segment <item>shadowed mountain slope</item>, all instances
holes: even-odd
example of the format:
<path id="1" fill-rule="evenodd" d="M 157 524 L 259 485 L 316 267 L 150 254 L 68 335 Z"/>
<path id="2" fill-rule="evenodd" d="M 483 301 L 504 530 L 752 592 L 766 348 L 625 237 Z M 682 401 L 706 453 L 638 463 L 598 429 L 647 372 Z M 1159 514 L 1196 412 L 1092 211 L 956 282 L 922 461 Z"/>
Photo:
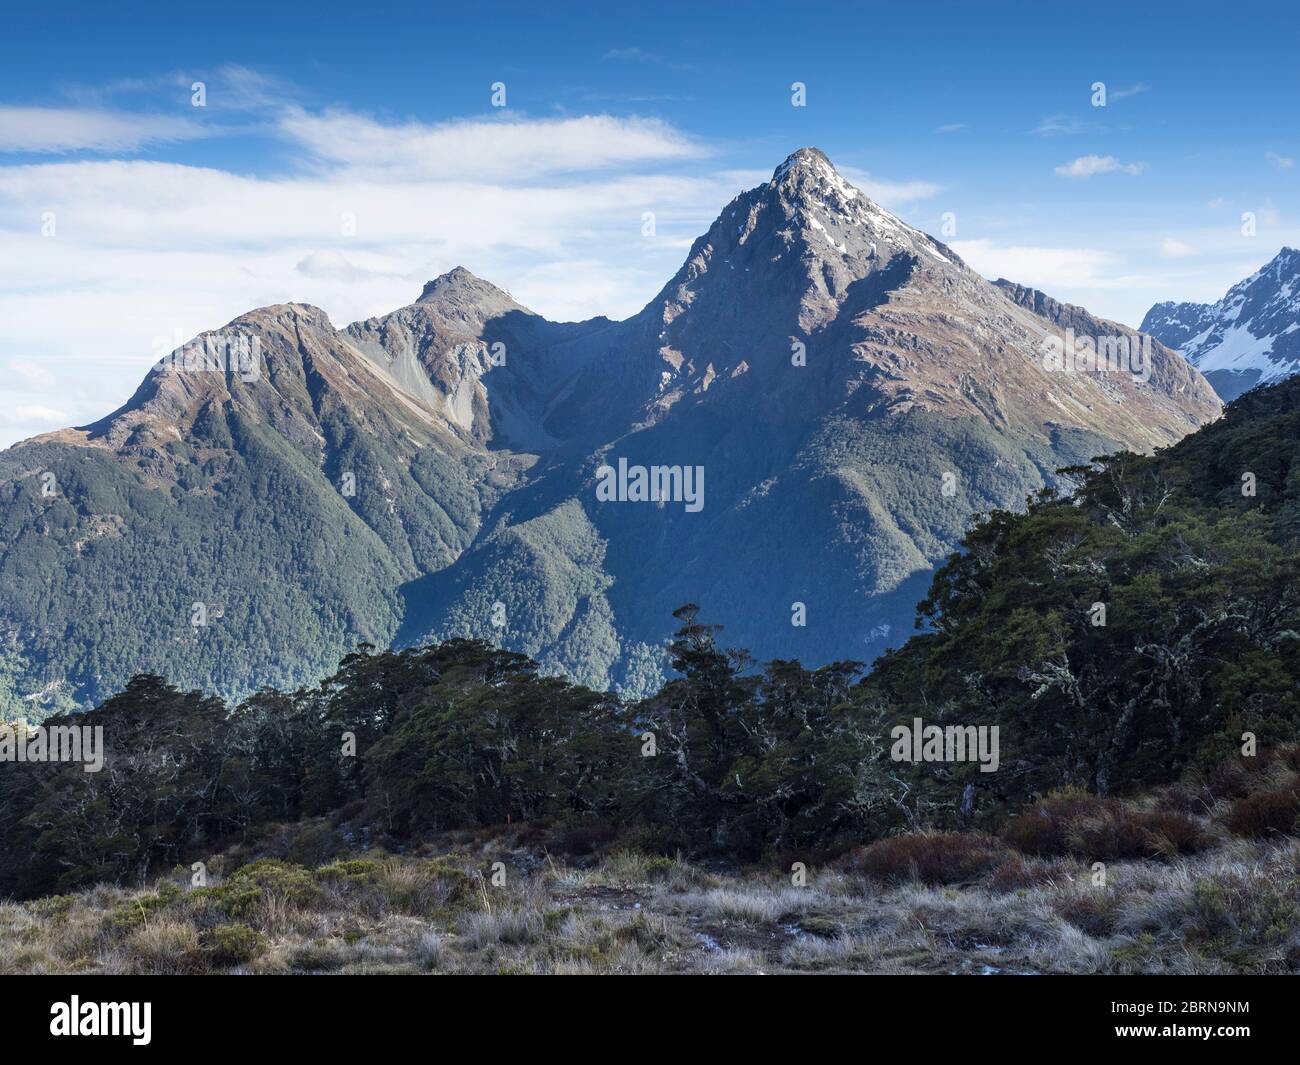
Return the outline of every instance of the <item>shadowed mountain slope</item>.
<path id="1" fill-rule="evenodd" d="M 976 512 L 1018 507 L 1061 468 L 1116 449 L 1151 451 L 1216 417 L 1221 406 L 1201 375 L 1156 344 L 1148 374 L 1052 369 L 1043 346 L 1064 329 L 1140 341 L 1134 333 L 1016 286 L 986 282 L 946 247 L 880 208 L 842 179 L 821 151 L 804 148 L 726 208 L 661 292 L 630 320 L 553 324 L 462 268 L 430 282 L 414 305 L 336 331 L 319 309 L 292 304 L 257 310 L 200 339 L 207 349 L 253 353 L 206 370 L 179 356 L 156 367 L 127 405 L 97 424 L 36 437 L 0 455 L 0 709 L 31 714 L 101 698 L 141 668 L 229 693 L 316 677 L 352 644 L 460 635 L 488 637 L 593 686 L 645 691 L 662 679 L 672 609 L 690 599 L 760 657 L 869 659 L 904 638 L 932 567 L 950 552 Z M 598 490 L 621 460 L 627 467 L 679 467 L 702 492 L 698 501 L 610 499 Z"/>

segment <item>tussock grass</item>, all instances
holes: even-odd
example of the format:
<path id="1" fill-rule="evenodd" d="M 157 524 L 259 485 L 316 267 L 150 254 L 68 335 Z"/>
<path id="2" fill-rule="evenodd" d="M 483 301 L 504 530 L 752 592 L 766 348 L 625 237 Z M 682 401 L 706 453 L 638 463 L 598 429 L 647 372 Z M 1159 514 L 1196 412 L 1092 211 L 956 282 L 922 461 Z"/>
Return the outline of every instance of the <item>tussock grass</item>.
<path id="1" fill-rule="evenodd" d="M 999 865 L 1007 856 L 1006 846 L 994 837 L 978 833 L 929 833 L 886 838 L 876 841 L 850 857 L 850 865 L 886 883 L 916 880 L 928 884 L 951 884 L 973 879 Z"/>
<path id="2" fill-rule="evenodd" d="M 371 855 L 335 859 L 313 869 L 286 861 L 230 863 L 226 876 L 197 889 L 180 877 L 135 889 L 101 886 L 78 894 L 0 905 L 0 973 L 546 973 L 553 974 L 839 972 L 912 973 L 1267 973 L 1300 972 L 1300 839 L 1276 836 L 1222 838 L 1195 853 L 1110 860 L 1098 885 L 1091 860 L 1068 855 L 1029 857 L 985 836 L 964 842 L 933 836 L 876 850 L 887 875 L 863 869 L 862 854 L 834 868 L 810 868 L 807 886 L 793 886 L 782 864 L 721 873 L 682 860 L 622 851 L 572 867 L 543 854 L 511 854 L 487 843 L 449 854 Z M 506 862 L 506 884 L 491 884 L 492 862 Z"/>

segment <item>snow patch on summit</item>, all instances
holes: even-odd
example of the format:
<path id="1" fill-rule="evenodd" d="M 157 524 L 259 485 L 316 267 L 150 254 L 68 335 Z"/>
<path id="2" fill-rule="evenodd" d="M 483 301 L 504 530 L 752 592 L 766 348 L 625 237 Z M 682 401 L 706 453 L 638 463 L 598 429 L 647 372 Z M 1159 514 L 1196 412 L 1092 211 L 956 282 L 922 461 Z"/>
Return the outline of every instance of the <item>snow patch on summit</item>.
<path id="1" fill-rule="evenodd" d="M 1277 381 L 1300 371 L 1300 251 L 1284 247 L 1274 259 L 1232 288 L 1216 304 L 1166 303 L 1154 305 L 1143 320 L 1141 329 L 1176 349 L 1207 376 L 1226 400 L 1255 385 Z"/>

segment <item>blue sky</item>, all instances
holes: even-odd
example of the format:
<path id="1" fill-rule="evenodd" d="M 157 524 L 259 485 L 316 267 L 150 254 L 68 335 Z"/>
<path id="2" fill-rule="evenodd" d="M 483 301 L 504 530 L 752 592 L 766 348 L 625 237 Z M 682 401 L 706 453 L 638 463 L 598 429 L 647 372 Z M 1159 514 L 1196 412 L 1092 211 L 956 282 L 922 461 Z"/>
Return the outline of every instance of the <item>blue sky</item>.
<path id="1" fill-rule="evenodd" d="M 61 6 L 58 13 L 8 12 L 0 108 L 0 446 L 44 430 L 91 421 L 126 399 L 152 362 L 175 345 L 256 305 L 295 300 L 321 305 L 338 325 L 411 302 L 426 279 L 462 263 L 549 317 L 627 316 L 653 296 L 725 203 L 803 145 L 821 146 L 848 178 L 912 224 L 942 237 L 987 276 L 1008 276 L 1132 325 L 1156 299 L 1212 299 L 1300 237 L 1297 13 L 1279 4 L 778 3 L 542 5 L 495 2 L 483 5 L 253 5 Z M 806 84 L 807 107 L 791 106 L 791 83 Z M 492 83 L 506 84 L 506 107 L 491 106 Z M 204 82 L 207 106 L 192 106 L 193 82 Z M 1106 84 L 1106 107 L 1092 106 L 1094 82 Z M 1255 235 L 1241 234 L 1242 212 L 1255 215 Z M 654 236 L 642 234 L 645 213 L 655 214 Z"/>

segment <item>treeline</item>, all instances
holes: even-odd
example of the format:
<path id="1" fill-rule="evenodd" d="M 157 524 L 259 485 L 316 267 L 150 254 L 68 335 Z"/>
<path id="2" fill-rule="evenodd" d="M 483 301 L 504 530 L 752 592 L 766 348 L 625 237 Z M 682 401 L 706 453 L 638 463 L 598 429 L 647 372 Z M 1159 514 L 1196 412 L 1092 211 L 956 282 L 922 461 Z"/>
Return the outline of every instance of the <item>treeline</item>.
<path id="1" fill-rule="evenodd" d="M 327 814 L 365 828 L 388 845 L 448 829 L 527 823 L 570 831 L 620 829 L 651 848 L 723 849 L 743 858 L 771 846 L 846 843 L 886 831 L 896 819 L 887 802 L 889 763 L 881 758 L 880 727 L 852 705 L 856 663 L 811 670 L 787 661 L 753 672 L 744 656 L 723 650 L 688 606 L 671 653 L 678 676 L 652 698 L 632 705 L 554 677 L 542 677 L 530 659 L 471 639 L 383 654 L 365 646 L 320 686 L 288 694 L 266 689 L 230 710 L 201 692 L 180 692 L 155 675 L 136 676 L 124 691 L 89 713 L 44 722 L 104 727 L 104 769 L 86 774 L 80 764 L 9 764 L 0 774 L 0 894 L 39 895 L 85 883 L 138 878 L 154 867 L 192 860 L 267 823 Z"/>
<path id="2" fill-rule="evenodd" d="M 194 860 L 269 823 L 327 814 L 390 846 L 443 830 L 525 823 L 547 829 L 617 831 L 639 847 L 724 852 L 740 860 L 773 851 L 833 852 L 907 827 L 995 826 L 1034 797 L 1066 784 L 1115 796 L 1240 759 L 1246 733 L 1262 754 L 1300 736 L 1300 378 L 1238 399 L 1224 419 L 1154 457 L 1119 454 L 1070 471 L 1079 487 L 1068 499 L 1042 492 L 1021 516 L 998 511 L 976 524 L 957 553 L 938 571 L 919 613 L 929 629 L 879 661 L 870 676 L 851 661 L 811 669 L 790 660 L 760 665 L 724 646 L 693 605 L 676 611 L 680 626 L 670 648 L 674 677 L 651 697 L 633 703 L 546 676 L 528 658 L 469 639 L 383 654 L 363 645 L 323 684 L 289 693 L 267 689 L 233 707 L 145 674 L 94 711 L 45 723 L 104 726 L 105 769 L 85 774 L 79 764 L 0 764 L 0 894 L 38 895 L 93 881 L 136 877 L 159 865 Z M 909 763 L 891 758 L 891 728 L 920 718 L 926 724 L 999 727 L 998 770 L 983 774 L 975 761 Z"/>

